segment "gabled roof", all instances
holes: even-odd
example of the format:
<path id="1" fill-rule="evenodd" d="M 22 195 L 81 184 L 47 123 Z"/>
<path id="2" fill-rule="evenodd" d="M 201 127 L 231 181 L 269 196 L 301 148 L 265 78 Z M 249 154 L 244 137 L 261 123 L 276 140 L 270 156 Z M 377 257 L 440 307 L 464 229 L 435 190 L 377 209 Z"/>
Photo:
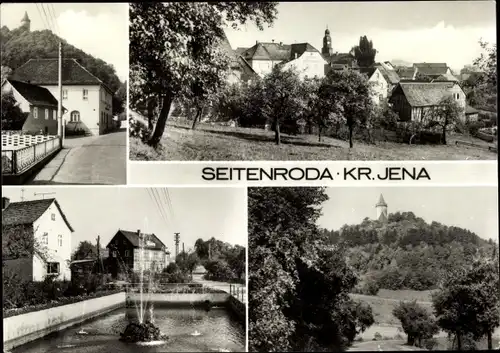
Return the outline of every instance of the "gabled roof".
<path id="1" fill-rule="evenodd" d="M 14 71 L 12 78 L 16 80 L 38 85 L 58 85 L 58 58 L 52 59 L 31 59 Z M 63 59 L 62 66 L 62 85 L 102 85 L 109 90 L 109 88 L 98 78 L 92 74 L 74 59 Z"/>
<path id="2" fill-rule="evenodd" d="M 134 248 L 139 248 L 140 244 L 140 240 L 137 232 L 128 231 L 124 230 L 119 230 L 115 235 L 110 241 L 106 247 L 108 248 L 112 243 L 114 238 L 119 234 L 121 234 L 131 243 Z M 158 250 L 162 250 L 162 248 L 166 248 L 165 244 L 160 240 L 158 238 L 155 234 L 144 234 L 145 239 L 154 243 L 154 246 L 145 246 L 145 248 Z"/>
<path id="3" fill-rule="evenodd" d="M 295 43 L 290 46 L 290 55 L 289 59 L 294 61 L 296 53 L 298 57 L 302 56 L 305 52 L 316 52 L 320 53 L 319 51 L 310 44 L 308 43 Z"/>
<path id="4" fill-rule="evenodd" d="M 413 67 L 417 69 L 419 74 L 426 75 L 443 75 L 447 73 L 448 69 L 448 67 L 446 63 L 415 63 L 414 62 Z"/>
<path id="5" fill-rule="evenodd" d="M 31 104 L 37 106 L 45 106 L 58 108 L 58 102 L 57 100 L 48 89 L 32 84 L 14 80 L 8 79 L 6 81 L 10 83 L 15 90 L 22 96 Z"/>
<path id="6" fill-rule="evenodd" d="M 241 55 L 247 60 L 272 60 L 281 61 L 289 59 L 290 55 L 291 46 L 289 45 L 278 43 L 268 43 L 258 42 L 253 46 L 245 51 Z"/>
<path id="7" fill-rule="evenodd" d="M 480 112 L 476 109 L 468 105 L 466 105 L 465 114 L 476 114 Z"/>
<path id="8" fill-rule="evenodd" d="M 435 78 L 434 77 L 434 81 L 454 81 L 458 82 L 458 80 L 454 75 L 447 73 L 445 74 L 440 75 Z"/>
<path id="9" fill-rule="evenodd" d="M 400 80 L 399 76 L 395 70 L 394 69 L 390 69 L 387 67 L 377 62 L 374 66 L 378 68 L 380 72 L 388 83 L 393 85 L 397 84 Z"/>
<path id="10" fill-rule="evenodd" d="M 360 67 L 359 70 L 359 72 L 368 76 L 368 78 L 371 78 L 372 74 L 373 75 L 377 69 L 376 67 Z"/>
<path id="11" fill-rule="evenodd" d="M 414 107 L 429 106 L 436 106 L 441 104 L 442 100 L 450 94 L 450 89 L 457 85 L 455 82 L 400 82 L 398 86 L 395 89 L 393 95 L 399 90 L 401 90 L 405 96 L 409 104 Z"/>
<path id="12" fill-rule="evenodd" d="M 324 57 L 329 63 L 334 64 L 345 64 L 354 66 L 358 66 L 355 63 L 355 58 L 352 54 L 348 53 L 333 53 L 335 54 L 327 55 L 324 54 Z"/>
<path id="13" fill-rule="evenodd" d="M 242 54 L 250 48 L 243 47 L 239 47 L 234 50 L 236 55 L 240 55 Z"/>
<path id="14" fill-rule="evenodd" d="M 412 79 L 414 78 L 416 73 L 416 69 L 412 67 L 402 67 L 397 70 L 397 74 L 399 75 L 400 79 Z"/>
<path id="15" fill-rule="evenodd" d="M 74 230 L 69 223 L 59 204 L 56 199 L 52 198 L 50 199 L 36 200 L 17 202 L 10 203 L 6 209 L 2 211 L 2 226 L 30 225 L 40 218 L 50 206 L 54 203 L 58 209 L 64 221 L 70 230 L 73 232 Z"/>

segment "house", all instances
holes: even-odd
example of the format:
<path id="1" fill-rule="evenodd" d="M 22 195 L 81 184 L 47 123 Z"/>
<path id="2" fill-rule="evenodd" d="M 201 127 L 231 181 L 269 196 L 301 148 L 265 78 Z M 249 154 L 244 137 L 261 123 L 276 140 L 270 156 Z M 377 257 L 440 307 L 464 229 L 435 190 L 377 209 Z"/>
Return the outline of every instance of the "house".
<path id="1" fill-rule="evenodd" d="M 402 80 L 415 80 L 417 72 L 417 70 L 413 67 L 399 67 L 396 71 L 401 81 Z"/>
<path id="2" fill-rule="evenodd" d="M 371 67 L 367 68 L 359 68 L 359 72 L 366 75 L 368 77 L 368 81 L 371 87 L 371 96 L 372 100 L 375 105 L 379 105 L 382 101 L 386 99 L 388 94 L 388 85 L 386 80 L 379 69 L 376 67 Z"/>
<path id="3" fill-rule="evenodd" d="M 385 79 L 387 86 L 387 91 L 389 97 L 392 92 L 392 91 L 400 81 L 400 78 L 397 72 L 394 68 L 390 62 L 384 62 L 382 63 L 375 63 L 373 66 L 377 68 Z"/>
<path id="4" fill-rule="evenodd" d="M 395 88 L 389 101 L 393 105 L 393 109 L 399 114 L 399 121 L 416 121 L 420 122 L 426 120 L 426 115 L 436 108 L 440 106 L 442 101 L 448 97 L 452 97 L 464 111 L 460 117 L 461 121 L 465 121 L 465 108 L 466 105 L 465 94 L 460 86 L 455 82 L 423 82 L 409 81 L 407 82 L 400 82 Z"/>
<path id="5" fill-rule="evenodd" d="M 244 83 L 248 83 L 255 79 L 258 75 L 257 74 L 249 63 L 241 55 L 241 51 L 233 50 L 227 37 L 224 32 L 224 36 L 221 42 L 220 47 L 230 59 L 229 68 L 230 68 L 229 73 L 227 80 L 229 84 Z"/>
<path id="6" fill-rule="evenodd" d="M 441 81 L 459 81 L 453 74 L 451 70 L 446 63 L 427 63 L 414 63 L 413 67 L 415 70 L 415 78 L 419 78 L 418 77 Z"/>
<path id="7" fill-rule="evenodd" d="M 9 237 L 19 245 L 17 234 L 24 232 L 35 245 L 34 251 L 30 254 L 26 254 L 21 257 L 6 255 L 5 267 L 18 273 L 22 279 L 37 281 L 43 281 L 46 276 L 53 276 L 58 280 L 71 280 L 71 272 L 69 266 L 71 255 L 71 240 L 73 229 L 57 200 L 53 198 L 49 199 L 14 202 L 10 203 L 9 198 L 2 198 L 2 238 Z M 6 254 L 6 248 L 2 250 Z"/>
<path id="8" fill-rule="evenodd" d="M 63 104 L 69 111 L 62 116 L 66 123 L 66 130 L 84 130 L 90 134 L 97 135 L 104 134 L 113 127 L 112 102 L 113 93 L 102 81 L 87 70 L 75 59 L 63 59 L 62 66 L 62 96 Z M 14 80 L 25 82 L 44 87 L 51 92 L 54 97 L 58 97 L 58 59 L 31 59 L 15 70 L 12 76 Z"/>
<path id="9" fill-rule="evenodd" d="M 128 271 L 136 272 L 140 271 L 142 263 L 142 270 L 156 271 L 160 272 L 167 266 L 170 261 L 169 257 L 170 253 L 164 243 L 154 234 L 145 234 L 138 231 L 134 232 L 123 230 L 118 230 L 106 247 L 109 252 L 109 260 L 110 272 L 115 279 L 119 273 L 124 273 Z"/>
<path id="10" fill-rule="evenodd" d="M 292 67 L 297 70 L 301 79 L 315 77 L 320 78 L 324 77 L 329 63 L 321 54 L 318 50 L 308 43 L 299 43 L 290 45 L 290 58 L 282 64 L 284 69 L 287 69 Z"/>
<path id="11" fill-rule="evenodd" d="M 38 134 L 42 132 L 47 135 L 57 135 L 58 131 L 58 121 L 57 117 L 58 109 L 58 101 L 48 89 L 32 84 L 9 79 L 5 79 L 1 85 L 2 94 L 8 92 L 12 93 L 21 110 L 28 115 L 22 127 L 22 132 L 30 134 Z"/>
<path id="12" fill-rule="evenodd" d="M 465 109 L 465 120 L 468 124 L 470 122 L 474 122 L 478 121 L 479 117 L 479 111 L 476 109 L 468 105 L 467 105 Z"/>

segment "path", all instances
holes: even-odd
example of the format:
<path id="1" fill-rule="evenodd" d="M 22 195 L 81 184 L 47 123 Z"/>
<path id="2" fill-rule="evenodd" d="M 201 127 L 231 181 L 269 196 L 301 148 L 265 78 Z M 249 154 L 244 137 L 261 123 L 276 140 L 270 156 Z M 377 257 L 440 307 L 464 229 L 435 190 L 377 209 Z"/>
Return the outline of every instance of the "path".
<path id="1" fill-rule="evenodd" d="M 119 185 L 126 184 L 126 131 L 123 130 L 111 133 L 105 135 L 66 139 L 64 147 L 28 184 L 96 184 Z"/>
<path id="2" fill-rule="evenodd" d="M 246 291 L 246 286 L 243 284 L 239 284 L 223 282 L 206 280 L 201 277 L 202 276 L 197 276 L 193 275 L 193 282 L 202 284 L 205 286 L 210 288 L 224 291 L 228 293 L 230 292 L 230 287 L 232 286 L 234 291 L 234 288 L 239 288 L 239 291 Z"/>
<path id="3" fill-rule="evenodd" d="M 425 349 L 405 345 L 405 340 L 382 340 L 380 341 L 375 341 L 355 342 L 352 346 L 347 349 L 347 351 L 421 351 Z"/>

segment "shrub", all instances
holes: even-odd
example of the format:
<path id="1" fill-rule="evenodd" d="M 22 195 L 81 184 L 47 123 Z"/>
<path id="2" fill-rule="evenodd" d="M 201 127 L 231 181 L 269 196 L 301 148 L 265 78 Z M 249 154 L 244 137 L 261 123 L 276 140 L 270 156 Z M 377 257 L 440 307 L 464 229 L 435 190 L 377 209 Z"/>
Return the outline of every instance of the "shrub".
<path id="1" fill-rule="evenodd" d="M 401 321 L 402 327 L 407 336 L 407 343 L 410 345 L 415 345 L 422 346 L 422 340 L 429 339 L 439 331 L 436 321 L 427 311 L 427 310 L 415 302 L 400 302 L 393 310 L 393 314 L 397 319 Z"/>
<path id="2" fill-rule="evenodd" d="M 374 336 L 373 340 L 377 341 L 382 340 L 383 337 L 382 336 L 379 332 L 376 332 L 374 335 Z"/>
<path id="3" fill-rule="evenodd" d="M 363 286 L 362 289 L 362 293 L 366 295 L 370 295 L 375 296 L 378 294 L 380 288 L 376 282 L 377 281 L 372 280 L 368 280 Z"/>
<path id="4" fill-rule="evenodd" d="M 438 346 L 438 344 L 437 340 L 433 338 L 428 338 L 430 339 L 425 339 L 423 342 L 423 347 L 428 350 L 432 350 Z"/>
<path id="5" fill-rule="evenodd" d="M 145 142 L 150 139 L 151 132 L 146 125 L 142 122 L 131 117 L 129 119 L 129 136 L 132 137 L 140 138 L 143 142 Z"/>

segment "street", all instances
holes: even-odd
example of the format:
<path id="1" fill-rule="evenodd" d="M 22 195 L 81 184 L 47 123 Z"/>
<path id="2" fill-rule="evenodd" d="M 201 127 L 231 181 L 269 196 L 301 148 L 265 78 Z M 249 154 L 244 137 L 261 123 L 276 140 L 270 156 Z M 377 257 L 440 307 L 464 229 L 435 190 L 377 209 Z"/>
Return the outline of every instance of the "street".
<path id="1" fill-rule="evenodd" d="M 121 131 L 110 133 L 105 135 L 74 138 L 65 139 L 64 148 L 30 181 L 26 184 L 38 185 L 57 184 L 94 184 L 117 185 L 126 184 L 126 131 L 120 130 Z"/>

